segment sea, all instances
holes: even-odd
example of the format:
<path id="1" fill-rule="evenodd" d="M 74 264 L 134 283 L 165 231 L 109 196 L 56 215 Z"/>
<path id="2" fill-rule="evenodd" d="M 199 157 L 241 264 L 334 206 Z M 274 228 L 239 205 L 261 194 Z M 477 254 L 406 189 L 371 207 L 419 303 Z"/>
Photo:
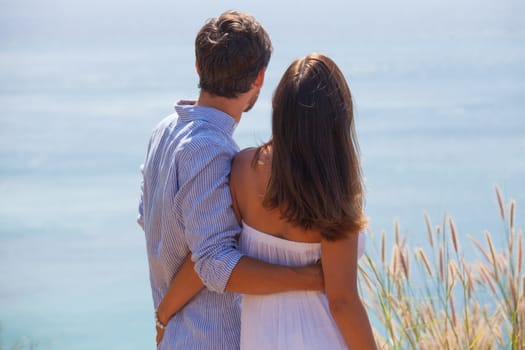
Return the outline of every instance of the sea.
<path id="1" fill-rule="evenodd" d="M 176 100 L 197 98 L 198 82 L 194 64 L 193 39 L 205 20 L 231 8 L 253 14 L 271 35 L 274 50 L 262 92 L 254 109 L 244 115 L 234 134 L 240 147 L 257 146 L 270 137 L 271 96 L 281 76 L 292 60 L 315 51 L 331 56 L 344 73 L 353 94 L 357 129 L 366 184 L 366 209 L 373 237 L 384 231 L 388 241 L 393 239 L 395 221 L 410 246 L 421 245 L 427 235 L 423 213 L 427 213 L 434 227 L 452 216 L 465 254 L 473 254 L 468 235 L 482 239 L 486 230 L 497 238 L 504 235 L 494 187 L 499 185 L 506 207 L 511 199 L 516 202 L 516 227 L 525 224 L 525 2 L 521 0 L 399 0 L 343 1 L 331 0 L 249 1 L 79 0 L 0 0 L 0 349 L 77 350 L 108 349 L 154 349 L 153 311 L 143 233 L 135 221 L 140 188 L 140 170 L 151 130 L 165 116 L 172 113 Z M 377 252 L 378 240 L 368 240 L 370 253 Z"/>

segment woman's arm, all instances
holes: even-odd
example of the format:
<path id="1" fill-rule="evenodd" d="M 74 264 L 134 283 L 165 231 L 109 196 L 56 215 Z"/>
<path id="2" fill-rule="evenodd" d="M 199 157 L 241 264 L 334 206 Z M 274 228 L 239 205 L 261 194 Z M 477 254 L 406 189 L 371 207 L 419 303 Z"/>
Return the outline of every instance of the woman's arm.
<path id="1" fill-rule="evenodd" d="M 246 294 L 267 294 L 295 290 L 323 290 L 323 277 L 321 268 L 317 265 L 296 267 L 273 265 L 244 256 L 239 262 L 231 276 L 226 289 L 234 292 Z M 167 292 L 164 296 L 157 309 L 158 320 L 164 325 L 194 297 L 204 286 L 194 269 L 194 265 L 189 254 L 174 277 Z M 164 329 L 157 327 L 157 345 L 163 339 Z"/>
<path id="2" fill-rule="evenodd" d="M 163 324 L 167 324 L 173 315 L 184 307 L 197 293 L 201 291 L 204 286 L 203 284 L 194 270 L 194 263 L 190 260 L 191 255 L 188 255 L 185 259 L 181 267 L 172 280 L 169 288 L 167 292 L 164 296 L 157 310 L 159 321 Z"/>
<path id="3" fill-rule="evenodd" d="M 194 270 L 194 264 L 191 260 L 191 253 L 185 259 L 181 267 L 172 280 L 169 288 L 167 292 L 164 296 L 157 309 L 157 315 L 158 319 L 163 326 L 167 325 L 170 319 L 179 311 L 197 294 L 202 290 L 204 286 L 200 279 Z M 157 333 L 156 340 L 158 345 L 162 339 L 164 334 L 164 329 L 157 327 Z"/>
<path id="4" fill-rule="evenodd" d="M 329 303 L 331 313 L 347 345 L 351 349 L 361 349 L 359 350 L 377 349 L 372 329 L 365 309 L 359 296 L 357 283 L 358 267 L 358 234 L 349 234 L 348 237 L 334 241 L 322 240 L 322 265 L 325 282 L 325 290 Z"/>

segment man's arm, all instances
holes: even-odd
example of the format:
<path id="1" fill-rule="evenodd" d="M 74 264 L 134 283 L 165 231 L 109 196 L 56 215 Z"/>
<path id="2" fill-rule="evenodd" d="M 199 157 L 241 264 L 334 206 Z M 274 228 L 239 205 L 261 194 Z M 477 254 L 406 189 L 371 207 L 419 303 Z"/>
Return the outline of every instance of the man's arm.
<path id="1" fill-rule="evenodd" d="M 192 149 L 186 149 L 179 166 L 181 187 L 180 192 L 185 233 L 195 264 L 195 270 L 206 287 L 217 292 L 229 291 L 247 294 L 266 294 L 294 290 L 322 290 L 323 286 L 321 267 L 301 267 L 297 268 L 275 265 L 244 256 L 238 251 L 236 238 L 241 230 L 233 210 L 228 180 L 233 154 L 223 150 L 219 145 L 209 143 Z M 187 164 L 192 164 L 190 169 Z"/>
<path id="2" fill-rule="evenodd" d="M 323 290 L 323 280 L 320 265 L 294 268 L 287 268 L 283 266 L 269 264 L 247 257 L 242 257 L 234 269 L 226 287 L 228 291 L 246 294 L 268 294 L 296 290 Z M 193 262 L 188 256 L 173 279 L 167 292 L 158 307 L 157 314 L 159 321 L 164 325 L 193 298 L 197 294 L 201 291 L 204 285 L 195 271 Z M 157 344 L 163 339 L 164 329 L 157 327 L 157 334 L 156 338 Z"/>
<path id="3" fill-rule="evenodd" d="M 237 248 L 237 238 L 240 228 L 232 206 L 232 200 L 228 180 L 233 154 L 216 150 L 221 148 L 208 146 L 203 149 L 194 149 L 181 159 L 179 176 L 180 188 L 178 194 L 185 224 L 185 235 L 192 254 L 191 259 L 187 258 L 173 279 L 167 292 L 157 309 L 159 321 L 165 326 L 173 315 L 185 306 L 206 285 L 211 290 L 219 292 L 228 291 L 247 294 L 267 294 L 295 290 L 323 290 L 323 280 L 321 266 L 289 267 L 270 264 L 241 255 Z M 157 344 L 163 339 L 164 329 L 157 327 Z M 199 160 L 197 165 L 191 168 L 186 167 L 192 158 Z"/>
<path id="4" fill-rule="evenodd" d="M 191 142 L 186 143 L 180 151 L 177 166 L 179 189 L 176 195 L 177 203 L 180 207 L 185 237 L 191 252 L 191 258 L 195 265 L 195 270 L 205 286 L 210 290 L 223 293 L 231 272 L 242 256 L 237 247 L 237 237 L 240 232 L 240 227 L 231 209 L 231 198 L 228 181 L 232 158 L 234 151 L 227 149 L 209 139 L 195 137 Z"/>
<path id="5" fill-rule="evenodd" d="M 267 294 L 292 290 L 321 290 L 323 286 L 323 280 L 320 265 L 314 266 L 287 269 L 282 266 L 268 264 L 243 256 L 233 270 L 232 274 L 226 286 L 226 290 L 246 294 Z M 166 326 L 170 319 L 200 292 L 204 286 L 194 269 L 194 263 L 188 256 L 172 281 L 168 290 L 157 309 L 157 316 L 162 325 Z M 157 327 L 156 341 L 157 345 L 162 341 L 164 334 L 164 328 Z M 277 271 L 283 267 L 285 271 Z"/>
<path id="6" fill-rule="evenodd" d="M 299 267 L 291 267 L 272 264 L 244 256 L 240 260 L 232 272 L 226 286 L 226 290 L 232 292 L 246 294 L 270 294 L 274 293 L 298 290 L 315 290 L 320 291 L 324 289 L 322 270 L 320 265 Z"/>

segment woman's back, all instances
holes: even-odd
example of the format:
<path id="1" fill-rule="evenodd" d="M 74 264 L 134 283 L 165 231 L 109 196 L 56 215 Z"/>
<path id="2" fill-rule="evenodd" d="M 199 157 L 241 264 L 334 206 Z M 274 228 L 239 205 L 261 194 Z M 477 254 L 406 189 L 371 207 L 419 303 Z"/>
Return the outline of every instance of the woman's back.
<path id="1" fill-rule="evenodd" d="M 318 230 L 306 230 L 300 227 L 294 226 L 289 222 L 281 217 L 279 209 L 268 210 L 263 205 L 263 198 L 269 181 L 271 164 L 271 146 L 261 148 L 255 163 L 253 161 L 257 151 L 256 147 L 243 150 L 236 157 L 232 169 L 230 180 L 230 185 L 232 193 L 235 210 L 239 217 L 250 226 L 264 233 L 280 238 L 291 241 L 311 243 L 319 243 L 322 238 Z"/>

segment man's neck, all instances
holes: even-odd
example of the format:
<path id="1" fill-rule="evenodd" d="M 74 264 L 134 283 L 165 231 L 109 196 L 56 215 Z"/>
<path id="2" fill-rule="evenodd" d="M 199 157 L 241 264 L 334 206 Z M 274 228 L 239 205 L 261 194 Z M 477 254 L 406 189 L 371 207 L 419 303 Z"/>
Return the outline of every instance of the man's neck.
<path id="1" fill-rule="evenodd" d="M 239 124 L 244 109 L 245 103 L 244 99 L 240 98 L 227 98 L 213 95 L 204 91 L 201 91 L 198 99 L 196 105 L 205 107 L 209 107 L 217 109 L 227 114 L 233 118 Z"/>

